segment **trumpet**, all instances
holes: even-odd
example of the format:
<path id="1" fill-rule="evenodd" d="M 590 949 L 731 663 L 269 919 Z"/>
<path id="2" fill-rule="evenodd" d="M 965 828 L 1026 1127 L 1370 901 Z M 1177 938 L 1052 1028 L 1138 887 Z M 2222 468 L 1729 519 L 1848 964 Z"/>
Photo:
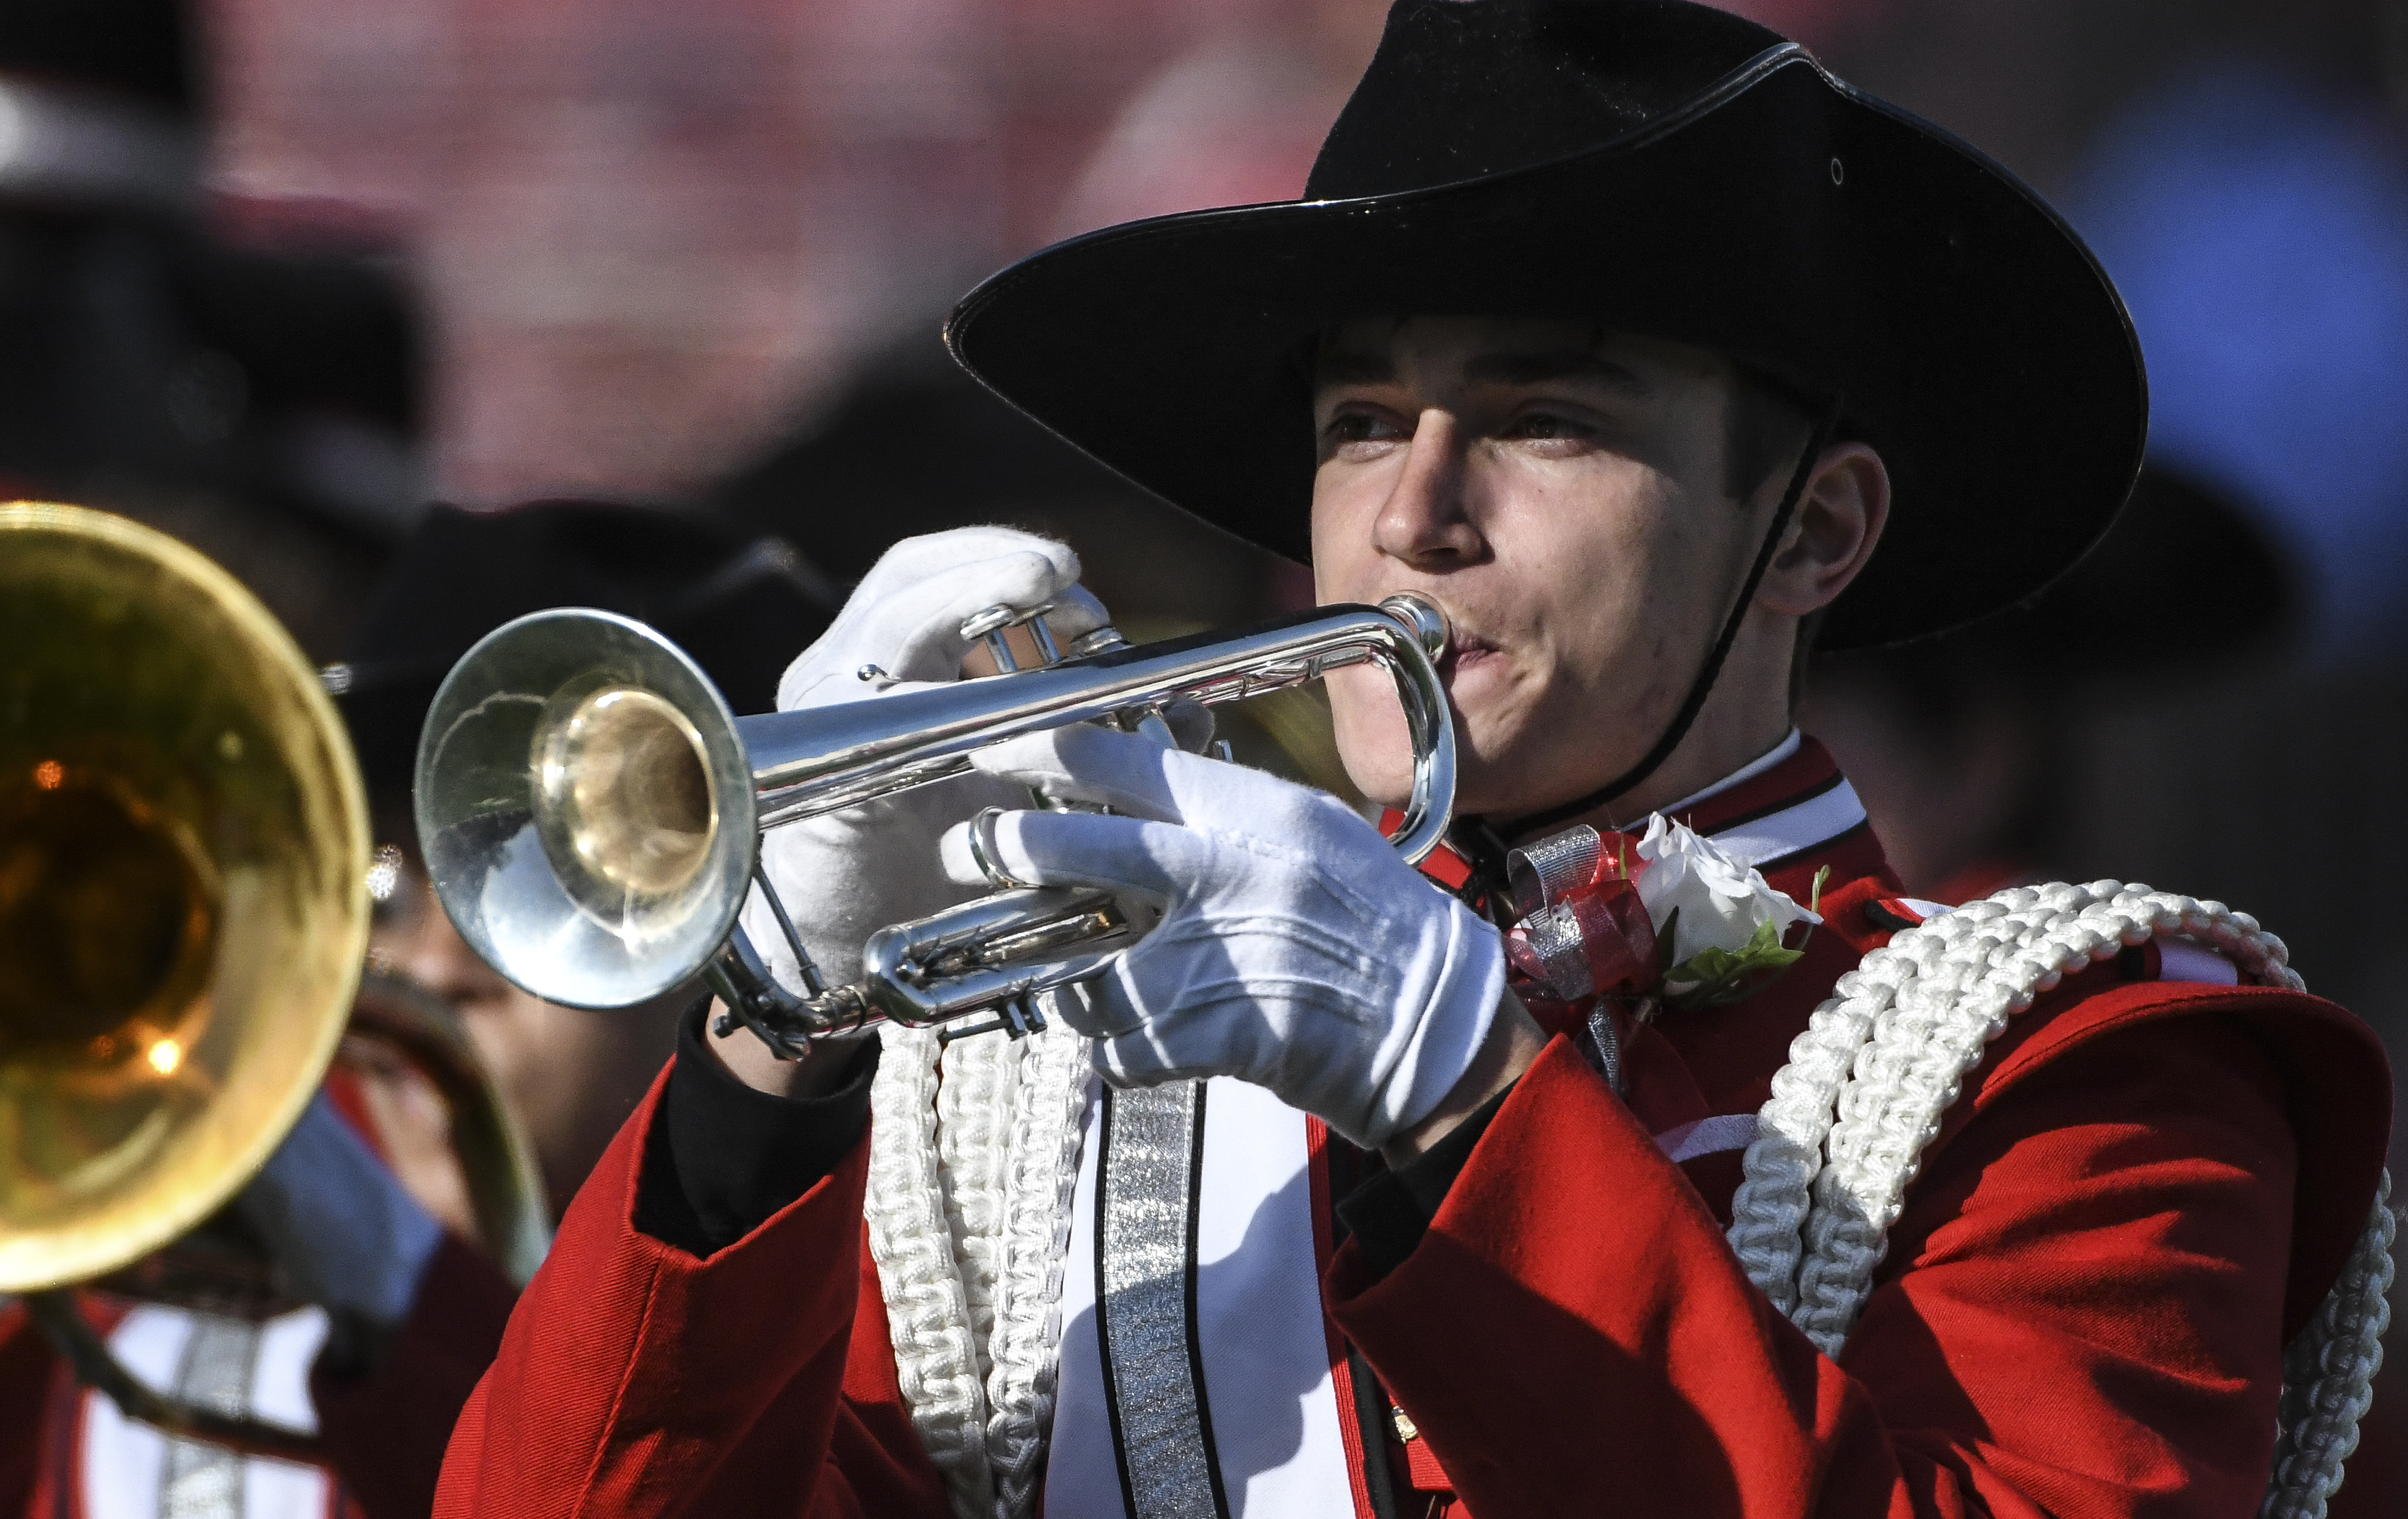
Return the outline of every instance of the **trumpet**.
<path id="1" fill-rule="evenodd" d="M 181 543 L 120 518 L 70 506 L 0 504 L 0 1293 L 17 1295 L 82 1382 L 109 1395 L 125 1414 L 175 1435 L 288 1460 L 318 1460 L 315 1437 L 284 1426 L 182 1401 L 150 1388 L 121 1366 L 72 1301 L 86 1283 L 135 1297 L 257 1318 L 288 1308 L 273 1263 L 221 1212 L 299 1120 L 348 1030 L 400 1051 L 444 1094 L 479 1232 L 522 1282 L 539 1262 L 550 1233 L 527 1150 L 447 1006 L 391 976 L 363 970 L 368 924 L 366 804 L 345 730 L 313 670 L 268 611 L 222 569 Z"/>
<path id="2" fill-rule="evenodd" d="M 1340 667 L 1375 663 L 1391 674 L 1414 752 L 1411 797 L 1392 842 L 1416 863 L 1441 840 L 1451 816 L 1455 764 L 1451 710 L 1434 665 L 1450 638 L 1444 615 L 1427 599 L 1400 594 L 1376 606 L 1330 606 L 1245 630 L 1132 646 L 1108 626 L 1061 647 L 1039 608 L 990 607 L 964 623 L 964 639 L 990 653 L 999 673 L 932 688 L 809 709 L 737 717 L 690 657 L 641 623 L 589 609 L 538 611 L 489 633 L 448 674 L 430 709 L 417 759 L 415 797 L 422 849 L 438 898 L 467 944 L 501 975 L 539 998 L 594 1010 L 635 1005 L 701 975 L 738 1021 L 791 1058 L 815 1040 L 880 1024 L 1023 1036 L 1045 1026 L 1036 995 L 1099 975 L 1142 934 L 1104 893 L 1087 889 L 1013 887 L 871 935 L 856 975 L 832 986 L 811 960 L 760 863 L 759 832 L 965 773 L 977 750 L 1072 723 L 1104 723 L 1173 742 L 1163 713 L 1176 704 L 1219 705 L 1309 683 Z M 738 919 L 752 890 L 761 891 L 805 983 L 798 993 L 778 982 Z"/>

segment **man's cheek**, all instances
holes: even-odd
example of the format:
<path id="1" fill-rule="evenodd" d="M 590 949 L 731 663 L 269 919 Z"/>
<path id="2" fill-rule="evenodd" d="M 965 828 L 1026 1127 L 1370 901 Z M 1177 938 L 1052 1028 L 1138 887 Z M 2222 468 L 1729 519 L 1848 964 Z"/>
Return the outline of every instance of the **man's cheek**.
<path id="1" fill-rule="evenodd" d="M 1410 737 L 1392 677 L 1376 666 L 1357 666 L 1333 672 L 1326 680 L 1338 748 L 1350 778 L 1366 796 L 1390 806 L 1399 806 L 1410 796 L 1413 757 Z"/>
<path id="2" fill-rule="evenodd" d="M 1365 481 L 1346 474 L 1340 466 L 1325 465 L 1316 481 L 1311 518 L 1312 566 L 1316 605 L 1376 602 L 1375 588 L 1381 585 L 1382 558 L 1374 545 L 1377 519 L 1385 492 L 1365 488 Z"/>

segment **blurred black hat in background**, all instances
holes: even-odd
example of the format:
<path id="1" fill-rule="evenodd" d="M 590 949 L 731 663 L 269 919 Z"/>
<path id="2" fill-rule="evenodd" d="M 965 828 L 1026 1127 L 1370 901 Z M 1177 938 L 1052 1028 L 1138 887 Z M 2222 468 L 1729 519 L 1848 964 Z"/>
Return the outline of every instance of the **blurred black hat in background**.
<path id="1" fill-rule="evenodd" d="M 1050 433 L 968 376 L 933 343 L 906 342 L 872 362 L 833 403 L 710 489 L 706 499 L 736 522 L 805 544 L 815 563 L 846 580 L 858 579 L 898 538 L 975 523 L 1004 523 L 1068 541 L 1082 556 L 1082 582 L 1111 609 L 1132 637 L 1171 636 L 1161 628 L 1177 622 L 1184 632 L 1275 611 L 1272 556 L 1157 499 Z"/>
<path id="2" fill-rule="evenodd" d="M 1999 678 L 2071 692 L 2096 683 L 2133 678 L 2172 680 L 2211 671 L 2218 663 L 2274 652 L 2295 632 L 2301 617 L 2296 570 L 2275 540 L 2229 497 L 2173 466 L 2153 459 L 2144 467 L 2127 506 L 2098 547 L 2047 590 L 2020 605 L 1963 628 L 1887 652 L 1902 666 L 1934 670 L 1950 666 L 1980 667 Z M 1840 655 L 1833 665 L 1851 664 L 1856 656 Z M 1862 658 L 1875 664 L 1885 656 L 1870 652 Z"/>
<path id="3" fill-rule="evenodd" d="M 932 345 L 915 341 L 880 356 L 823 413 L 719 483 L 710 498 L 731 517 L 764 531 L 808 537 L 814 560 L 834 573 L 857 580 L 897 538 L 982 522 L 1030 523 L 1061 511 L 1097 508 L 1117 515 L 1146 511 L 1189 525 L 1129 482 L 1056 437 L 970 378 Z"/>
<path id="4" fill-rule="evenodd" d="M 649 623 L 692 655 L 739 714 L 771 709 L 783 668 L 824 629 L 841 605 L 843 591 L 782 539 L 748 533 L 719 519 L 666 509 L 583 500 L 547 500 L 488 512 L 437 505 L 421 521 L 371 600 L 343 663 L 326 672 L 372 790 L 408 785 L 423 716 L 445 673 L 482 636 L 516 617 L 549 608 L 582 605 Z"/>
<path id="5" fill-rule="evenodd" d="M 1827 743 L 1851 776 L 1899 876 L 1915 895 L 1954 903 L 2016 882 L 2099 873 L 2074 799 L 2089 793 L 2106 722 L 2206 695 L 2251 666 L 2271 664 L 2299 629 L 2300 598 L 2292 567 L 2245 509 L 2154 459 L 2144 470 L 2130 503 L 2096 551 L 2038 597 L 2003 614 L 1914 643 L 1815 657 L 1799 713 L 1799 724 Z"/>
<path id="6" fill-rule="evenodd" d="M 202 93 L 182 7 L 175 0 L 8 0 L 0 7 L 0 70 L 32 79 L 115 93 L 180 117 L 194 116 Z"/>
<path id="7" fill-rule="evenodd" d="M 384 247 L 364 244 L 357 232 L 291 224 L 273 242 L 231 236 L 204 181 L 208 93 L 200 36 L 208 15 L 188 0 L 5 0 L 0 6 L 0 483 L 13 494 L 78 500 L 126 513 L 183 537 L 235 569 L 310 644 L 331 643 L 307 586 L 398 539 L 426 498 L 418 445 L 422 367 L 415 301 Z M 262 532 L 289 545 L 313 567 L 296 571 L 257 550 Z"/>

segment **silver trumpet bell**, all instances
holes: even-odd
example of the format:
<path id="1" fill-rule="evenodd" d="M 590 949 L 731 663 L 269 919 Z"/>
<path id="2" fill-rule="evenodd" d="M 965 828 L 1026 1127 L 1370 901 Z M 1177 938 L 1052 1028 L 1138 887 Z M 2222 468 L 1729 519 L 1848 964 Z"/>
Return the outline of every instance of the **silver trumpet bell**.
<path id="1" fill-rule="evenodd" d="M 1391 672 L 1415 752 L 1412 798 L 1393 843 L 1416 863 L 1440 842 L 1449 823 L 1456 771 L 1451 712 L 1434 666 L 1450 637 L 1443 614 L 1425 598 L 1400 594 L 1377 606 L 1331 606 L 1255 627 L 1133 647 L 1105 627 L 1059 651 L 1039 609 L 991 608 L 964 624 L 964 638 L 989 649 L 1002 674 L 818 709 L 738 717 L 690 657 L 645 624 L 604 611 L 565 608 L 524 616 L 484 637 L 447 675 L 430 709 L 415 765 L 415 810 L 424 858 L 444 909 L 473 951 L 514 984 L 543 999 L 593 1010 L 636 1005 L 702 974 L 731 1011 L 781 1054 L 799 1055 L 812 1039 L 885 1021 L 925 1027 L 992 1012 L 983 1025 L 1017 1036 L 1043 1026 L 1033 994 L 1095 976 L 1142 935 L 1100 891 L 1034 887 L 1009 889 L 873 935 L 856 979 L 831 987 L 813 965 L 759 864 L 759 831 L 963 773 L 976 750 L 1066 724 L 1098 721 L 1172 741 L 1161 712 L 1171 703 L 1220 704 L 1304 684 L 1340 667 L 1375 662 Z M 778 984 L 737 919 L 756 882 L 803 971 L 801 994 Z M 1039 661 L 1022 668 L 1007 635 L 1023 628 Z"/>

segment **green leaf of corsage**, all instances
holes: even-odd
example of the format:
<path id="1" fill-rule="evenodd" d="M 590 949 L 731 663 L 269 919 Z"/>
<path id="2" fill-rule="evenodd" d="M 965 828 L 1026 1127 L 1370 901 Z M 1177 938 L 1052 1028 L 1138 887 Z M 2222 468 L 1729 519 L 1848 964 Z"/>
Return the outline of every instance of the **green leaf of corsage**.
<path id="1" fill-rule="evenodd" d="M 1769 921 L 1759 925 L 1746 944 L 1735 952 L 1715 948 L 1705 949 L 1666 972 L 1662 983 L 1662 995 L 1668 1008 L 1684 1008 L 1725 1005 L 1741 1000 L 1800 958 L 1802 951 L 1784 947 L 1774 924 Z"/>

